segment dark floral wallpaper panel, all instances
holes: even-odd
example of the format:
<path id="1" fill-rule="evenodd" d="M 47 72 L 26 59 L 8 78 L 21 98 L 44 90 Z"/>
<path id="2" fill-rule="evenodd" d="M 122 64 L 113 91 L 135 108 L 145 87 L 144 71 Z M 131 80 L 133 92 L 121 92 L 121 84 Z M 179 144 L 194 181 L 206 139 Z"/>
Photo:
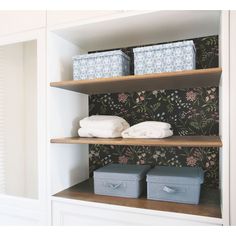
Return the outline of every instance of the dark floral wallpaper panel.
<path id="1" fill-rule="evenodd" d="M 113 115 L 118 115 L 125 119 L 132 125 L 148 120 L 163 121 L 171 124 L 175 135 L 218 135 L 219 129 L 218 90 L 217 86 L 207 88 L 190 88 L 190 89 L 142 91 L 133 93 L 121 93 L 94 95 L 89 96 L 89 109 L 90 115 L 98 114 Z M 139 146 L 123 146 L 89 145 L 90 152 L 89 156 L 90 166 L 90 175 L 96 169 L 109 163 L 140 164 L 145 164 L 167 166 L 175 166 L 202 167 L 205 171 L 205 178 L 204 187 L 218 188 L 219 182 L 219 152 L 218 148 L 189 148 L 175 147 L 171 148 Z M 218 36 L 210 36 L 208 37 L 193 39 L 196 49 L 196 66 L 198 69 L 216 67 L 218 66 Z M 132 47 L 121 49 L 125 52 L 133 59 Z M 133 63 L 131 70 L 133 72 Z"/>

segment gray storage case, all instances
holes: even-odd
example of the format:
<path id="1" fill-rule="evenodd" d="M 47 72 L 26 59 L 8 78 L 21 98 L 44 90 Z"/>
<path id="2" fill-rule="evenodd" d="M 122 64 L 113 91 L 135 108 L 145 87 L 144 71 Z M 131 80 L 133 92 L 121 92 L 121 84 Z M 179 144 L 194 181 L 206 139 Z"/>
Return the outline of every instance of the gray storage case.
<path id="1" fill-rule="evenodd" d="M 181 167 L 169 167 L 159 166 L 149 171 L 147 175 L 147 199 L 166 201 L 177 202 L 181 203 L 198 204 L 199 202 L 200 192 L 200 188 L 204 178 L 204 173 L 201 168 Z"/>
<path id="2" fill-rule="evenodd" d="M 110 164 L 106 166 L 98 169 L 94 171 L 94 190 L 95 194 L 114 196 L 126 197 L 131 198 L 138 198 L 146 187 L 146 182 L 145 180 L 146 174 L 151 167 L 148 165 L 140 165 L 118 164 Z"/>

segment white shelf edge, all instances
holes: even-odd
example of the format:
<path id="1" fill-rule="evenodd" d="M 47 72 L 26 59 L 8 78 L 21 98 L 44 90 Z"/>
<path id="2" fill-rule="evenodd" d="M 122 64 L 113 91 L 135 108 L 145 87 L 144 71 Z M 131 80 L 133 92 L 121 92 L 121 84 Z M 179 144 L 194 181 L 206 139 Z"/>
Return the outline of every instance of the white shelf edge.
<path id="1" fill-rule="evenodd" d="M 223 225 L 223 220 L 222 218 L 218 218 L 202 216 L 188 214 L 164 211 L 152 210 L 148 209 L 131 207 L 114 205 L 113 204 L 99 203 L 81 200 L 71 199 L 60 197 L 55 196 L 51 196 L 51 200 L 53 201 L 83 206 L 94 207 L 98 208 L 105 209 L 120 211 L 132 213 L 136 213 L 141 214 L 153 216 L 161 216 L 180 220 L 184 220 L 200 222 L 212 224 Z"/>

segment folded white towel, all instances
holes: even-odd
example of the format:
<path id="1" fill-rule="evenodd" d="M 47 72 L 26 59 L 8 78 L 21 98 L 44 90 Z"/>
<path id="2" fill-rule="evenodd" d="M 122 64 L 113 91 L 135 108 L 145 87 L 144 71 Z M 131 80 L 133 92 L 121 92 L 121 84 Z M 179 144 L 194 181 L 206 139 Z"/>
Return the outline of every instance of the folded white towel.
<path id="1" fill-rule="evenodd" d="M 118 116 L 99 115 L 92 115 L 94 116 L 87 117 L 81 120 L 80 122 L 80 126 L 83 128 L 90 129 L 88 130 L 97 129 L 103 129 L 115 131 L 119 131 L 121 132 L 126 129 L 130 127 L 130 126 L 126 120 Z"/>
<path id="2" fill-rule="evenodd" d="M 159 128 L 166 129 L 170 129 L 171 127 L 171 125 L 169 123 L 157 121 L 145 121 L 140 123 L 139 123 L 132 126 L 133 127 L 143 129 L 155 129 Z"/>
<path id="3" fill-rule="evenodd" d="M 147 122 L 142 122 L 131 127 L 122 132 L 122 137 L 125 138 L 163 138 L 168 137 L 173 135 L 173 131 L 169 129 L 171 127 L 170 124 L 162 122 L 149 121 Z"/>
<path id="4" fill-rule="evenodd" d="M 92 137 L 109 138 L 114 138 L 121 137 L 121 131 L 112 130 L 104 129 L 94 129 L 80 128 L 78 131 L 79 136 L 82 137 Z"/>

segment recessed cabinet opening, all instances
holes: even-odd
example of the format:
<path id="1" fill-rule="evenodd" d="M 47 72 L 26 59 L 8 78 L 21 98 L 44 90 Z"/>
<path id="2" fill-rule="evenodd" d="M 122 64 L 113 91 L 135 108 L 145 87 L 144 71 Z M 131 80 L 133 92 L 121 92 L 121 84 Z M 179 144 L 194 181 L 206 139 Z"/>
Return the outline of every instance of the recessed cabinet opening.
<path id="1" fill-rule="evenodd" d="M 51 31 L 49 38 L 51 47 L 49 54 L 55 65 L 49 68 L 49 81 L 51 85 L 51 112 L 52 110 L 50 133 L 52 139 L 50 148 L 53 168 L 52 185 L 52 194 L 58 197 L 88 201 L 113 204 L 120 199 L 95 196 L 90 185 L 89 191 L 85 186 L 88 181 L 84 182 L 98 166 L 102 166 L 114 161 L 129 163 L 131 158 L 122 154 L 132 152 L 137 154 L 132 161 L 137 164 L 145 164 L 150 153 L 153 162 L 163 165 L 167 165 L 188 166 L 195 167 L 200 163 L 207 171 L 207 187 L 213 186 L 213 195 L 210 189 L 207 193 L 207 188 L 199 206 L 187 206 L 188 210 L 181 205 L 176 206 L 175 212 L 204 216 L 215 218 L 221 218 L 221 204 L 219 198 L 220 158 L 221 158 L 219 150 L 224 148 L 224 143 L 221 142 L 219 130 L 220 117 L 219 104 L 220 97 L 219 90 L 222 70 L 220 66 L 221 48 L 219 48 L 220 34 L 220 11 L 164 11 L 162 12 L 153 12 L 121 18 L 64 28 Z M 133 47 L 178 41 L 194 39 L 201 54 L 205 50 L 214 57 L 214 62 L 199 54 L 202 58 L 195 70 L 188 72 L 163 73 L 163 75 L 139 76 L 134 75 L 122 77 L 84 81 L 72 81 L 72 57 L 79 54 L 110 49 L 124 49 L 130 52 Z M 181 101 L 172 112 L 175 136 L 165 140 L 139 140 L 79 138 L 77 132 L 79 120 L 89 115 L 99 114 L 120 115 L 124 114 L 133 126 L 135 119 L 140 122 L 144 121 L 141 115 L 149 109 L 155 110 L 154 98 L 158 99 L 158 106 L 164 106 L 160 115 L 165 122 L 167 117 L 165 109 L 168 105 L 168 101 L 173 96 L 174 100 L 180 99 Z M 194 108 L 196 113 L 205 111 L 206 104 L 211 98 L 212 104 L 206 112 L 212 124 L 200 130 L 197 123 L 202 119 L 188 123 L 193 117 L 186 118 L 174 117 L 176 111 Z M 144 196 L 140 201 L 130 201 L 130 205 L 125 203 L 119 205 L 165 211 L 171 211 L 171 204 L 151 201 L 147 202 Z M 194 129 L 183 129 L 179 126 L 181 119 Z M 151 106 L 148 108 L 137 103 L 144 101 L 146 95 L 148 98 L 146 104 Z M 208 195 L 217 196 L 217 201 L 212 202 L 211 196 L 208 200 Z M 130 102 L 132 107 L 124 106 L 126 101 Z M 159 90 L 165 90 L 163 94 L 159 95 Z M 143 92 L 143 87 L 147 89 L 148 93 Z M 140 105 L 140 109 L 132 109 Z M 187 106 L 182 104 L 186 100 Z M 117 106 L 118 101 L 123 104 Z M 181 83 L 176 81 L 181 78 Z M 189 82 L 188 86 L 182 85 Z M 158 147 L 158 152 L 153 150 Z M 184 157 L 184 152 L 189 154 Z M 162 156 L 166 154 L 166 159 Z"/>
<path id="2" fill-rule="evenodd" d="M 37 40 L 24 42 L 0 46 L 0 193 L 8 195 L 30 198 L 34 199 L 38 198 L 38 184 L 37 129 L 37 44 Z"/>

